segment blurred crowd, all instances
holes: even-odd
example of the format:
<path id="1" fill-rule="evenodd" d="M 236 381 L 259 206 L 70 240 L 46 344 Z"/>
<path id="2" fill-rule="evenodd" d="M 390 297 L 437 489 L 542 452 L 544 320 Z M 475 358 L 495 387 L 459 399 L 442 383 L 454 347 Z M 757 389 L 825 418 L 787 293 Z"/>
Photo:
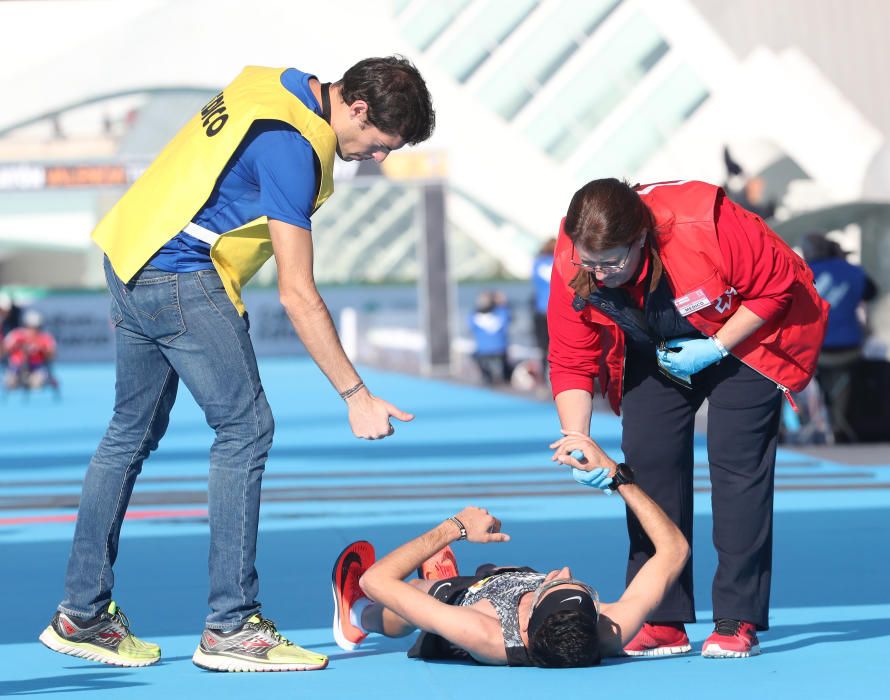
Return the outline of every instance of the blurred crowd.
<path id="1" fill-rule="evenodd" d="M 6 391 L 20 390 L 34 390 L 46 387 L 58 389 L 58 383 L 52 371 L 52 363 L 56 354 L 56 342 L 52 335 L 43 329 L 43 316 L 35 309 L 19 307 L 9 295 L 0 294 L 0 354 L 4 368 L 3 384 Z"/>

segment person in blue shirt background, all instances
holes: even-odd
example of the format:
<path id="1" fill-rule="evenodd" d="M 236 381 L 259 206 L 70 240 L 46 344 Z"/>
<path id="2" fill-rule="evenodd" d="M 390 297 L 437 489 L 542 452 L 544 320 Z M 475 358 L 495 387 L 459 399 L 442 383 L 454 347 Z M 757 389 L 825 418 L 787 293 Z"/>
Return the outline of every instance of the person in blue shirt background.
<path id="1" fill-rule="evenodd" d="M 483 291 L 477 298 L 475 311 L 470 314 L 469 324 L 475 343 L 474 357 L 479 367 L 484 382 L 489 385 L 500 383 L 509 383 L 512 371 L 508 358 L 508 338 L 511 313 L 504 295 L 496 291 Z"/>
<path id="2" fill-rule="evenodd" d="M 807 234 L 803 243 L 804 257 L 812 270 L 819 295 L 831 305 L 826 333 L 817 367 L 816 376 L 828 411 L 835 442 L 855 442 L 857 437 L 848 420 L 848 412 L 851 396 L 851 382 L 853 370 L 861 358 L 865 335 L 859 312 L 860 305 L 875 298 L 877 294 L 877 287 L 861 267 L 846 261 L 846 254 L 837 243 L 820 232 Z"/>
<path id="3" fill-rule="evenodd" d="M 549 335 L 547 323 L 547 309 L 549 300 L 551 273 L 553 265 L 556 242 L 556 238 L 551 238 L 543 243 L 533 261 L 531 278 L 533 287 L 533 320 L 536 342 L 541 354 L 541 383 L 547 385 L 547 360 L 549 349 Z"/>

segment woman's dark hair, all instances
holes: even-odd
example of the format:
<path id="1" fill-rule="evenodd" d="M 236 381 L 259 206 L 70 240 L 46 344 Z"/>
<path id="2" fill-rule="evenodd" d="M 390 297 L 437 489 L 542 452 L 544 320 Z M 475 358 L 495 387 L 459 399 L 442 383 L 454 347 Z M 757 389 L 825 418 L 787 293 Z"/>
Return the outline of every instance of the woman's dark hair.
<path id="1" fill-rule="evenodd" d="M 627 182 L 612 178 L 592 180 L 574 194 L 566 214 L 565 231 L 572 241 L 590 251 L 598 251 L 631 245 L 637 239 L 642 231 L 651 226 L 651 214 L 639 195 Z"/>
<path id="2" fill-rule="evenodd" d="M 534 635 L 529 641 L 529 657 L 536 666 L 556 668 L 583 667 L 599 665 L 601 658 L 596 620 L 589 615 L 576 610 L 560 610 L 548 616 L 536 630 Z"/>
<path id="3" fill-rule="evenodd" d="M 566 233 L 575 245 L 590 251 L 599 251 L 633 245 L 643 231 L 653 228 L 654 222 L 650 211 L 639 195 L 629 183 L 615 178 L 605 178 L 591 181 L 578 190 L 572 198 L 566 216 L 564 227 Z M 581 269 L 570 284 L 578 295 L 585 299 L 590 295 L 593 285 L 590 273 Z M 652 280 L 653 290 L 660 277 L 663 267 L 653 244 L 651 254 L 655 265 Z"/>
<path id="4" fill-rule="evenodd" d="M 368 104 L 367 118 L 369 123 L 388 135 L 397 135 L 409 144 L 416 144 L 430 138 L 435 126 L 435 115 L 430 94 L 423 78 L 414 65 L 401 55 L 388 57 L 364 59 L 348 69 L 337 83 L 342 98 L 348 106 L 357 100 L 362 100 Z"/>

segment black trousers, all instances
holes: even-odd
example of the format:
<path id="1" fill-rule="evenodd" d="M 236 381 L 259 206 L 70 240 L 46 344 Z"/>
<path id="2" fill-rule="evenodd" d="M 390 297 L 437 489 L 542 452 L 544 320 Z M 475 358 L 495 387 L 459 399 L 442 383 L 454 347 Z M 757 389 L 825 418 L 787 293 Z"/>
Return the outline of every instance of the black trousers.
<path id="1" fill-rule="evenodd" d="M 509 384 L 511 379 L 512 371 L 506 352 L 498 354 L 475 354 L 474 356 L 485 384 L 488 385 L 504 383 Z"/>
<path id="2" fill-rule="evenodd" d="M 861 348 L 849 348 L 840 350 L 823 349 L 818 360 L 816 376 L 822 396 L 829 414 L 830 425 L 835 441 L 841 443 L 854 443 L 860 441 L 849 420 L 850 407 L 852 398 L 854 372 L 862 358 Z"/>
<path id="3" fill-rule="evenodd" d="M 625 384 L 622 404 L 623 426 L 622 448 L 627 462 L 633 469 L 640 485 L 679 527 L 692 547 L 693 531 L 693 438 L 695 414 L 706 398 L 709 402 L 707 436 L 713 518 L 713 541 L 719 558 L 712 589 L 714 617 L 752 621 L 760 630 L 767 629 L 771 576 L 774 480 L 775 459 L 782 395 L 775 384 L 731 356 L 693 376 L 693 389 L 682 387 L 660 374 L 653 354 L 629 350 L 625 368 Z M 691 557 L 685 569 L 648 622 L 695 622 Z M 630 547 L 627 577 L 628 583 L 652 555 L 654 548 L 637 520 L 628 509 L 627 518 Z"/>

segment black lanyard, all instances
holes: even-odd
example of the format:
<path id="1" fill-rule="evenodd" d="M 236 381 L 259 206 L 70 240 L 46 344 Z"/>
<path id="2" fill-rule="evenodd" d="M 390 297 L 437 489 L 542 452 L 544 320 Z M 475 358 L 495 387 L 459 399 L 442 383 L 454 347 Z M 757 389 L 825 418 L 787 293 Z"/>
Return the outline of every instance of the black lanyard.
<path id="1" fill-rule="evenodd" d="M 331 123 L 331 110 L 329 90 L 331 83 L 321 83 L 322 115 L 323 119 L 329 124 Z"/>

